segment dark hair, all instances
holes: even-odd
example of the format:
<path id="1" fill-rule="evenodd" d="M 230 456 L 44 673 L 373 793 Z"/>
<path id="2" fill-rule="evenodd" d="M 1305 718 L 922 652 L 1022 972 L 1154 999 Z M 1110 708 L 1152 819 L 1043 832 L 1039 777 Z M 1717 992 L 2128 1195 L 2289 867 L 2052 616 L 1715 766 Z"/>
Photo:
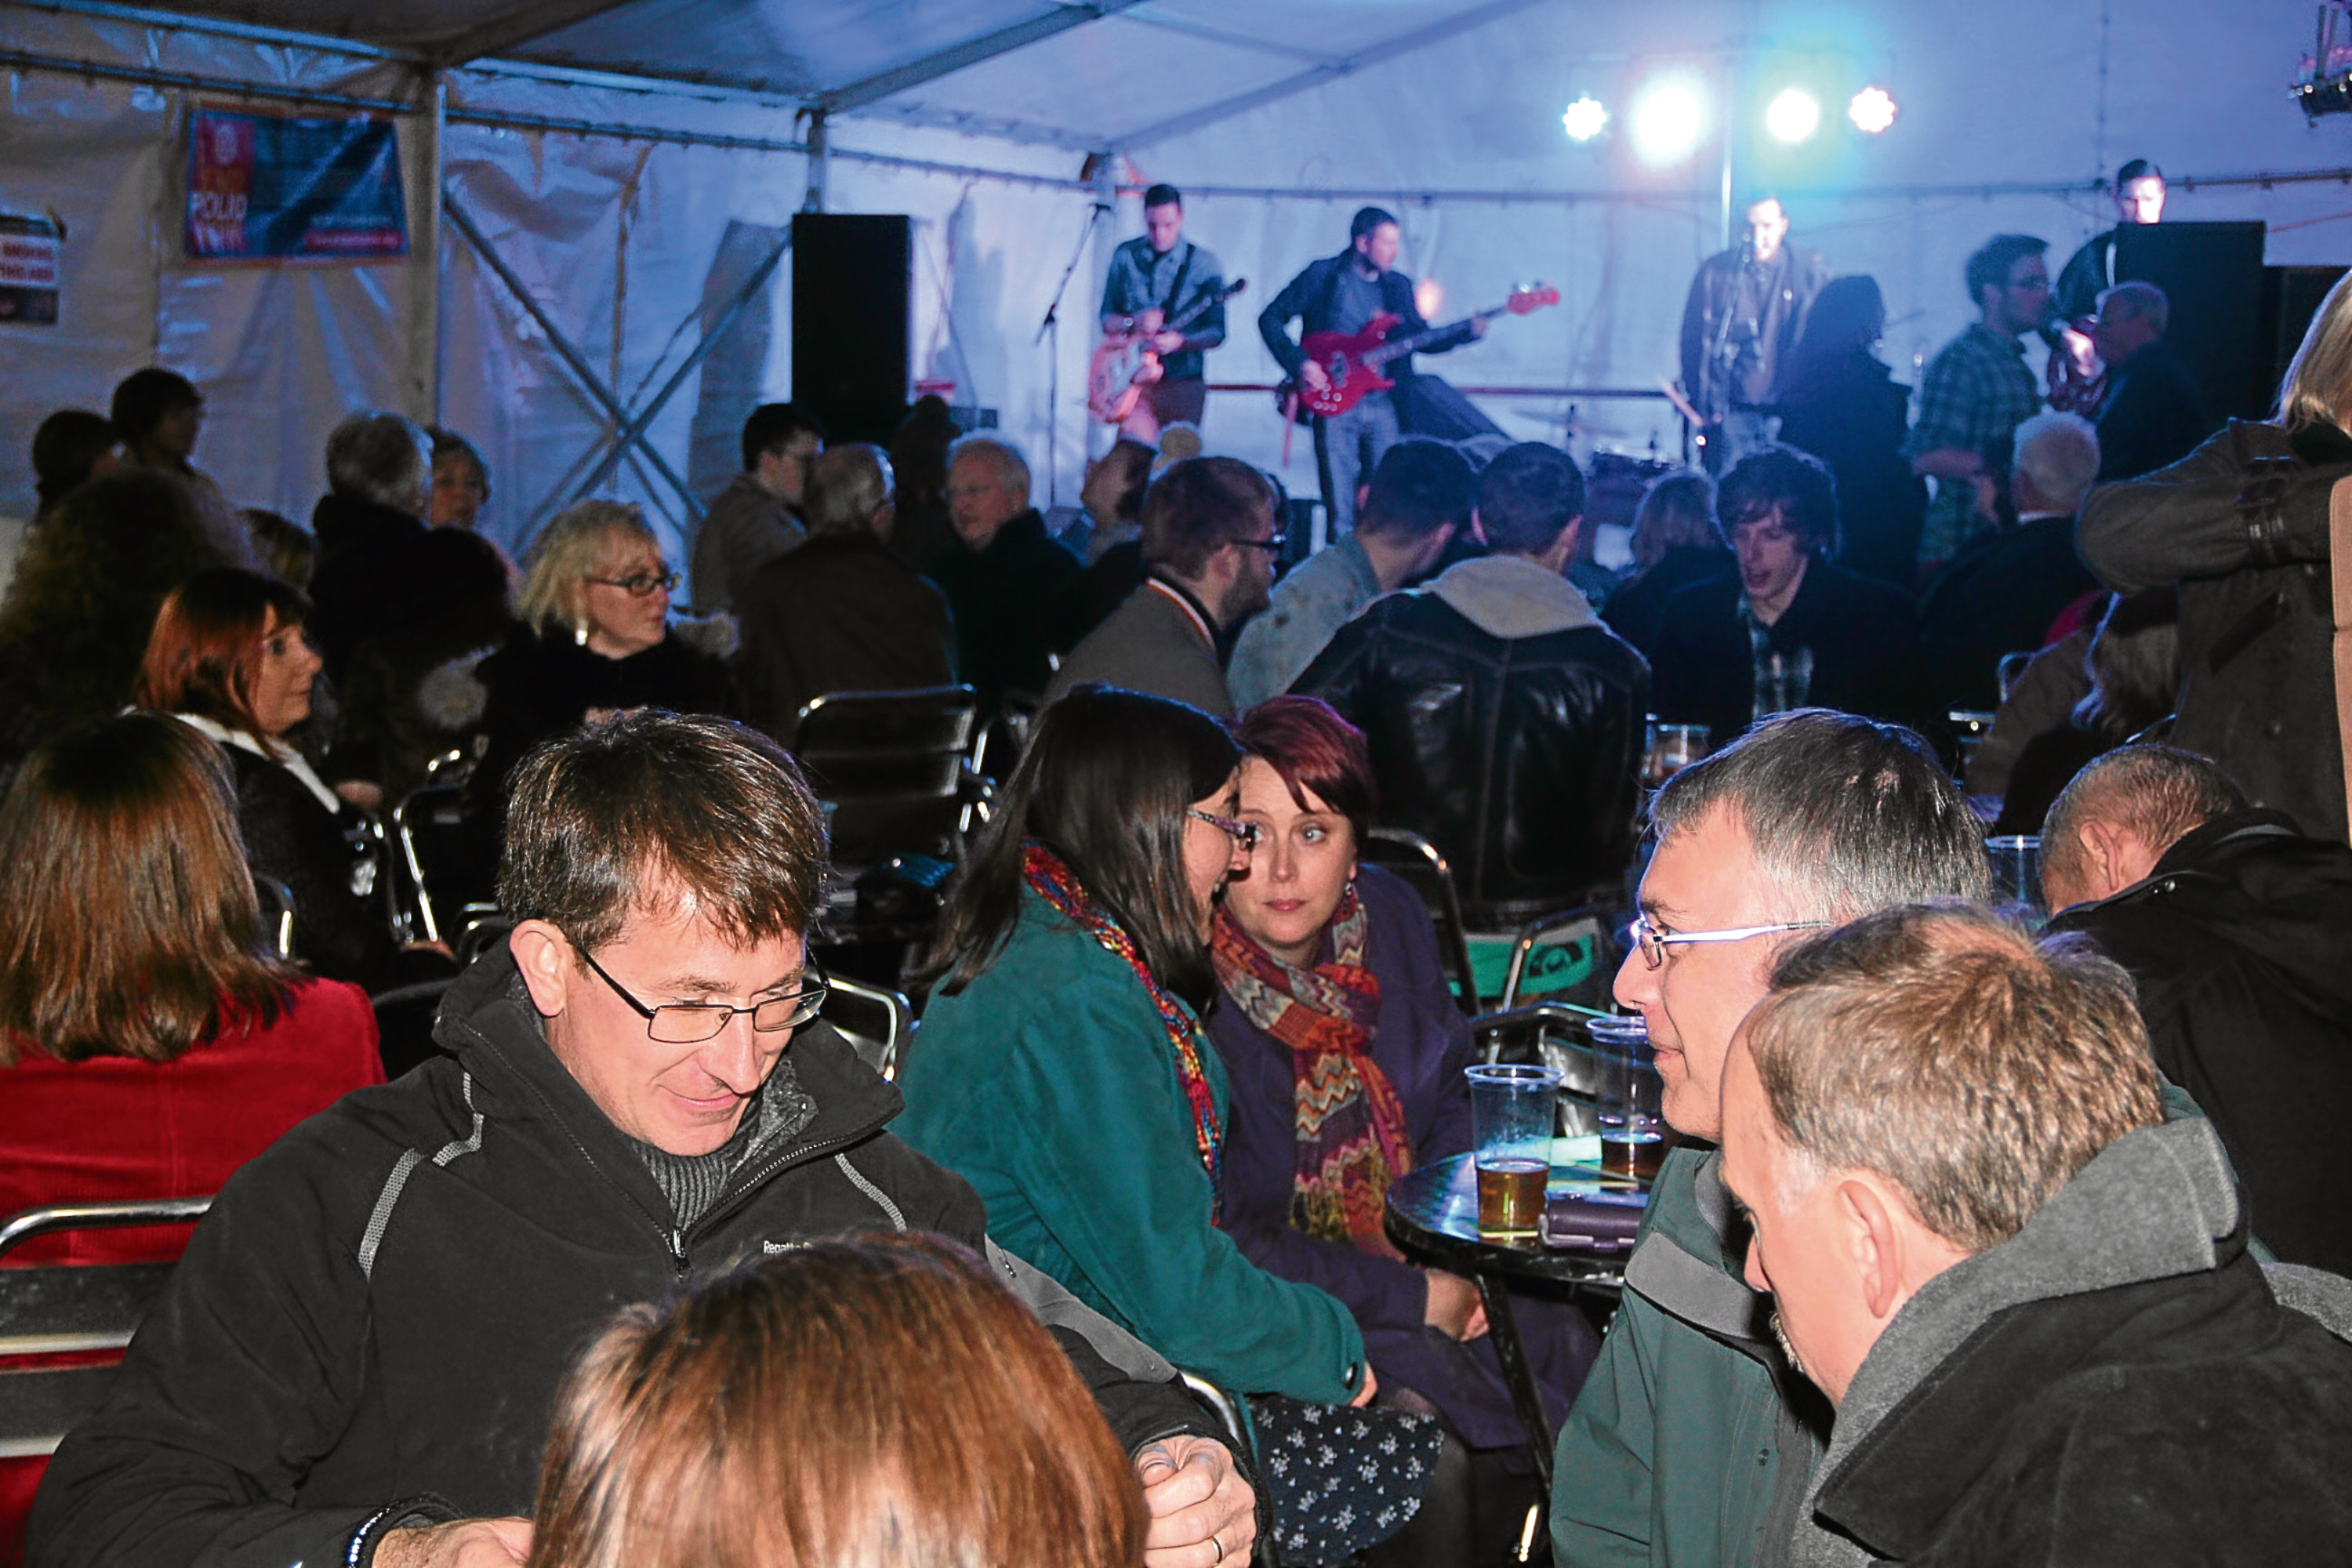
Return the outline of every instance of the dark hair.
<path id="1" fill-rule="evenodd" d="M 488 501 L 490 494 L 488 469 L 478 447 L 462 434 L 441 426 L 427 426 L 426 431 L 431 442 L 433 462 L 436 467 L 445 458 L 460 457 L 468 462 L 481 480 L 483 500 Z"/>
<path id="2" fill-rule="evenodd" d="M 1200 1008 L 1214 994 L 1217 984 L 1185 873 L 1183 853 L 1188 808 L 1222 787 L 1240 763 L 1241 749 L 1220 721 L 1181 702 L 1090 682 L 1081 684 L 1045 710 L 982 842 L 966 862 L 937 939 L 912 978 L 953 995 L 986 970 L 1012 935 L 1022 909 L 1024 841 L 1034 839 L 1054 851 L 1132 940 L 1146 966 L 1161 984 Z"/>
<path id="3" fill-rule="evenodd" d="M 2126 163 L 2118 169 L 2115 178 L 2115 184 L 2117 191 L 2136 180 L 2152 177 L 2163 182 L 2165 177 L 2161 169 L 2151 161 L 2144 158 L 2135 158 Z"/>
<path id="4" fill-rule="evenodd" d="M 1968 258 L 1964 275 L 1971 306 L 1981 307 L 1981 290 L 1988 287 L 2006 289 L 2014 265 L 2023 258 L 2042 255 L 2048 247 L 2043 239 L 2021 234 L 2001 234 L 1994 237 Z"/>
<path id="5" fill-rule="evenodd" d="M 245 508 L 242 514 L 256 553 L 272 574 L 294 588 L 306 590 L 315 571 L 317 542 L 310 531 L 278 513 L 260 508 Z"/>
<path id="6" fill-rule="evenodd" d="M 1510 447 L 1494 458 L 1478 479 L 1476 504 L 1480 527 L 1488 546 L 1493 550 L 1534 554 L 1550 549 L 1563 531 L 1583 515 L 1586 482 L 1575 461 L 1559 448 L 1534 441 Z"/>
<path id="7" fill-rule="evenodd" d="M 632 913 L 659 911 L 663 896 L 691 906 L 739 946 L 806 934 L 820 907 L 829 853 L 822 815 L 795 763 L 768 736 L 729 721 L 642 710 L 561 736 L 534 749 L 514 773 L 498 883 L 499 904 L 513 919 L 548 921 L 584 952 L 614 941 Z"/>
<path id="8" fill-rule="evenodd" d="M 273 613 L 279 628 L 298 628 L 308 621 L 312 606 L 303 593 L 274 578 L 237 567 L 199 573 L 168 595 L 158 613 L 132 697 L 138 706 L 165 712 L 197 714 L 249 735 L 267 751 L 277 752 L 278 742 L 263 730 L 253 706 L 253 691 L 262 665 L 264 638 Z"/>
<path id="9" fill-rule="evenodd" d="M 1172 184 L 1160 183 L 1150 186 L 1143 195 L 1142 205 L 1147 209 L 1157 206 L 1172 205 L 1181 209 L 1182 202 L 1181 192 Z"/>
<path id="10" fill-rule="evenodd" d="M 147 437 L 163 419 L 180 409 L 203 406 L 203 397 L 192 382 L 176 374 L 155 366 L 134 372 L 117 384 L 111 397 L 109 416 L 125 441 L 136 443 Z"/>
<path id="11" fill-rule="evenodd" d="M 91 468 L 121 441 L 120 433 L 107 418 L 81 409 L 64 409 L 47 416 L 37 430 L 30 448 L 39 508 L 45 513 L 90 477 Z"/>
<path id="12" fill-rule="evenodd" d="M 1839 531 L 1835 482 L 1826 466 L 1811 455 L 1780 443 L 1770 443 L 1740 459 L 1718 484 L 1716 500 L 1717 531 L 1728 547 L 1736 531 L 1742 524 L 1779 507 L 1783 523 L 1810 552 L 1827 557 L 1838 548 Z"/>
<path id="13" fill-rule="evenodd" d="M 1234 734 L 1245 752 L 1267 763 L 1283 781 L 1294 803 L 1302 810 L 1309 809 L 1308 792 L 1349 821 L 1359 852 L 1368 841 L 1377 811 L 1377 788 L 1364 733 L 1318 698 L 1284 694 L 1265 700 L 1239 719 Z"/>
<path id="14" fill-rule="evenodd" d="M 2127 596 L 2110 596 L 2084 657 L 2084 665 L 2092 688 L 2071 710 L 2070 724 L 2112 745 L 2119 745 L 2175 710 L 2182 683 L 2179 626 L 2179 597 L 2177 584 L 2168 584 Z"/>
<path id="15" fill-rule="evenodd" d="M 923 395 L 891 436 L 889 456 L 896 482 L 894 503 L 901 516 L 911 515 L 941 504 L 946 482 L 948 447 L 963 433 L 953 421 L 950 405 L 935 393 Z"/>
<path id="16" fill-rule="evenodd" d="M 1188 458 L 1171 466 L 1150 487 L 1142 503 L 1141 552 L 1146 567 L 1164 567 L 1186 578 L 1197 578 L 1205 571 L 1211 557 L 1232 542 L 1249 537 L 1254 529 L 1275 514 L 1278 498 L 1265 476 L 1250 465 L 1234 457 Z"/>
<path id="17" fill-rule="evenodd" d="M 1836 362 L 1851 355 L 1864 355 L 1885 332 L 1885 310 L 1882 291 L 1874 276 L 1851 275 L 1833 279 L 1822 288 L 1806 314 L 1802 335 L 1790 359 L 1786 378 L 1791 390 L 1804 389 L 1812 379 L 1824 374 Z"/>
<path id="18" fill-rule="evenodd" d="M 1477 479 L 1468 460 L 1451 444 L 1425 437 L 1407 437 L 1391 447 L 1381 458 L 1370 479 L 1370 492 L 1359 527 L 1362 531 L 1413 541 L 1424 540 L 1448 522 L 1465 529 L 1475 500 Z"/>
<path id="19" fill-rule="evenodd" d="M 190 727 L 164 715 L 120 715 L 67 731 L 31 753 L 0 806 L 0 858 L 14 885 L 0 905 L 0 1068 L 27 1045 L 64 1062 L 112 1055 L 165 1063 L 228 1027 L 272 1024 L 284 1007 L 295 973 L 263 954 L 263 928 L 219 749 Z"/>
<path id="20" fill-rule="evenodd" d="M 2045 877 L 2053 867 L 2067 882 L 2083 882 L 2081 825 L 2095 820 L 2126 826 L 2159 858 L 2182 837 L 2213 818 L 2247 810 L 2250 805 L 2242 790 L 2217 763 L 2202 755 L 2163 744 L 2140 743 L 2119 746 L 2085 765 L 2058 795 L 2046 815 L 2041 833 Z"/>
<path id="21" fill-rule="evenodd" d="M 1394 215 L 1381 207 L 1367 205 L 1358 210 L 1351 219 L 1349 231 L 1350 242 L 1368 235 L 1383 224 L 1395 226 L 1399 221 Z"/>
<path id="22" fill-rule="evenodd" d="M 1121 435 L 1097 462 L 1108 468 L 1116 468 L 1120 487 L 1113 515 L 1119 520 L 1133 521 L 1140 519 L 1150 481 L 1150 471 L 1158 455 L 1152 446 Z"/>
<path id="23" fill-rule="evenodd" d="M 801 432 L 812 433 L 821 444 L 827 437 L 824 426 L 812 415 L 789 403 L 774 403 L 758 405 L 746 419 L 741 432 L 740 446 L 743 470 L 749 472 L 755 470 L 762 455 L 782 450 Z"/>

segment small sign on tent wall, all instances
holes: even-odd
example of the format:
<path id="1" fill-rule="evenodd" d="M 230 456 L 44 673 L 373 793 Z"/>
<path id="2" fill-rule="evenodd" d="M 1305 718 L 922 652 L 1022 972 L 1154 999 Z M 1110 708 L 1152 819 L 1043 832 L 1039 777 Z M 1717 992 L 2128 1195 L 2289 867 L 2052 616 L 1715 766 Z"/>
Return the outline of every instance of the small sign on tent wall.
<path id="1" fill-rule="evenodd" d="M 370 260 L 405 256 L 408 246 L 395 124 L 375 117 L 307 117 L 204 106 L 190 113 L 185 253 L 194 261 Z"/>

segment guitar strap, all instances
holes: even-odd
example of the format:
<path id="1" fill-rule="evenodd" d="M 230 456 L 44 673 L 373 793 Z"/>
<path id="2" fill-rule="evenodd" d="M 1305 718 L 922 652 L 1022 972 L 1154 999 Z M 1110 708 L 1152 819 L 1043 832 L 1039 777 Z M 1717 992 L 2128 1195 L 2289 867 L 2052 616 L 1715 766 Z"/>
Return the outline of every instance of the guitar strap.
<path id="1" fill-rule="evenodd" d="M 2329 510 L 2329 556 L 2332 584 L 2332 657 L 2335 702 L 2340 752 L 2347 799 L 2352 802 L 2352 476 L 2337 481 L 2331 489 Z"/>
<path id="2" fill-rule="evenodd" d="M 1163 331 L 1177 313 L 1178 303 L 1182 298 L 1184 286 L 1197 252 L 1197 246 L 1188 240 L 1184 257 L 1171 286 L 1166 301 L 1161 307 L 1163 317 Z"/>

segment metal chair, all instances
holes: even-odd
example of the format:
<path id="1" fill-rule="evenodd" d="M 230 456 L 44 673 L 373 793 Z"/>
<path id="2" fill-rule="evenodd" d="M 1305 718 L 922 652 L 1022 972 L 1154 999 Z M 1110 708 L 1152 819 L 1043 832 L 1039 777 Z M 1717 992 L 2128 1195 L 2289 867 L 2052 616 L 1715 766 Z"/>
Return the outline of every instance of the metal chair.
<path id="1" fill-rule="evenodd" d="M 1598 1132 L 1600 1063 L 1584 1037 L 1583 1024 L 1590 1018 L 1606 1016 L 1601 1010 L 1561 1002 L 1547 1001 L 1492 1012 L 1470 1018 L 1469 1025 L 1481 1062 L 1516 1061 L 1551 1067 L 1560 1070 L 1561 1128 L 1569 1136 Z"/>
<path id="2" fill-rule="evenodd" d="M 1544 918 L 1522 927 L 1515 939 L 1498 1005 L 1507 1011 L 1528 997 L 1538 996 L 1605 1010 L 1610 982 L 1621 956 L 1611 934 L 1609 913 L 1598 906 L 1584 906 Z"/>
<path id="3" fill-rule="evenodd" d="M 268 934 L 277 958 L 283 959 L 294 958 L 295 900 L 291 890 L 285 882 L 256 874 L 253 879 L 263 928 Z"/>
<path id="4" fill-rule="evenodd" d="M 1443 960 L 1451 972 L 1457 998 L 1465 1013 L 1475 1012 L 1481 1003 L 1456 887 L 1447 859 L 1428 839 L 1408 829 L 1375 826 L 1360 852 L 1363 858 L 1402 878 L 1420 894 L 1436 929 Z"/>
<path id="5" fill-rule="evenodd" d="M 1228 1447 L 1238 1459 L 1245 1458 L 1254 1468 L 1256 1463 L 1256 1447 L 1238 1398 L 1206 1378 L 1180 1367 L 1178 1375 L 1186 1388 L 1214 1415 L 1224 1432 Z M 1276 1559 L 1270 1532 L 1260 1532 L 1250 1558 L 1260 1568 L 1273 1568 Z"/>
<path id="6" fill-rule="evenodd" d="M 902 1051 L 917 1026 L 911 1004 L 905 994 L 845 977 L 827 976 L 829 990 L 822 1016 L 854 1047 L 862 1061 L 886 1079 L 895 1079 Z"/>
<path id="7" fill-rule="evenodd" d="M 972 805 L 987 798 L 968 760 L 979 715 L 971 688 L 956 686 L 893 692 L 836 692 L 814 698 L 799 710 L 793 749 L 821 799 L 829 805 L 835 867 L 859 868 L 899 852 L 958 858 Z"/>

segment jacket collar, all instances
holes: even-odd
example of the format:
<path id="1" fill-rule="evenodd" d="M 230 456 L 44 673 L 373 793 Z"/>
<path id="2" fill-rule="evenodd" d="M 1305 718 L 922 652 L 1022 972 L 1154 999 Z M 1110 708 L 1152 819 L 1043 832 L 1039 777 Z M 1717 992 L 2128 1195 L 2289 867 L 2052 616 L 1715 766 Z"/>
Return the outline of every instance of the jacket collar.
<path id="1" fill-rule="evenodd" d="M 1566 577 L 1521 554 L 1497 553 L 1461 561 L 1441 574 L 1426 590 L 1488 635 L 1506 640 L 1549 635 L 1601 625 L 1584 596 Z"/>
<path id="2" fill-rule="evenodd" d="M 1213 652 L 1219 647 L 1219 627 L 1216 620 L 1202 603 L 1191 590 L 1156 571 L 1147 577 L 1139 592 L 1155 595 L 1189 624 L 1207 648 Z"/>
<path id="3" fill-rule="evenodd" d="M 1643 1239 L 1628 1262 L 1625 1283 L 1664 1310 L 1716 1338 L 1739 1342 L 1740 1348 L 1770 1360 L 1769 1299 L 1749 1289 L 1741 1274 L 1740 1257 L 1747 1244 L 1745 1229 L 1735 1217 L 1720 1177 L 1720 1152 L 1711 1147 L 1687 1146 L 1674 1156 L 1653 1186 Z"/>

